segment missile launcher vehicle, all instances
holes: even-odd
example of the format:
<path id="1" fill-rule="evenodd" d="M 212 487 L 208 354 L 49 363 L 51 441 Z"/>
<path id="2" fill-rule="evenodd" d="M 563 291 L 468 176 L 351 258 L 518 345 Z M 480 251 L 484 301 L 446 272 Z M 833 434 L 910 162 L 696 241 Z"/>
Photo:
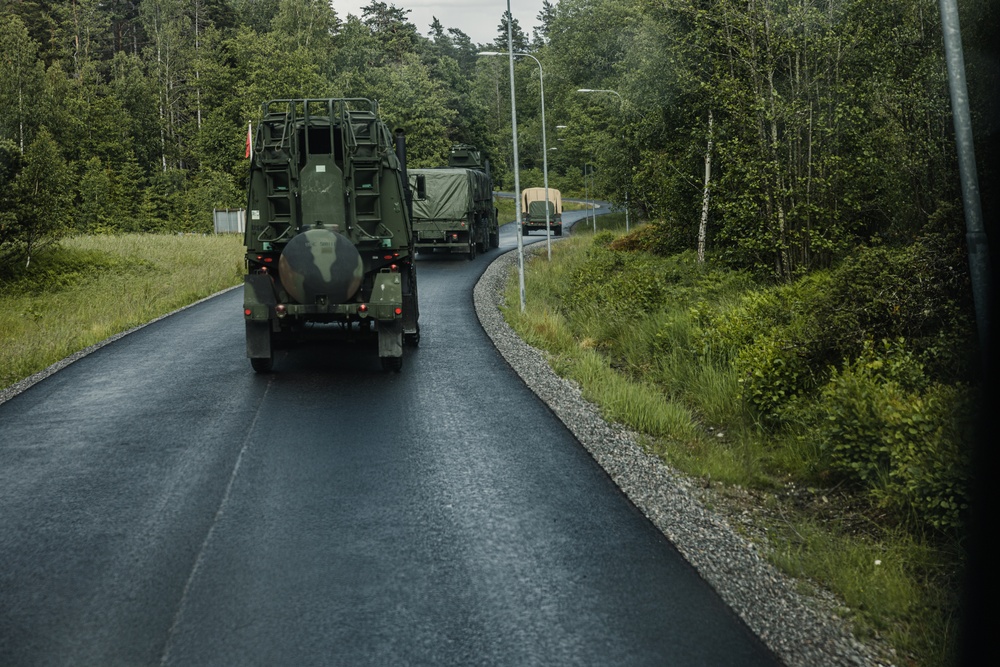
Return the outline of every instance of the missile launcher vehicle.
<path id="1" fill-rule="evenodd" d="M 405 163 L 405 137 L 397 130 L 394 142 L 386 125 L 380 120 L 376 103 L 363 98 L 274 100 L 263 104 L 263 115 L 252 144 L 245 239 L 247 273 L 244 284 L 244 311 L 247 355 L 257 373 L 272 370 L 275 345 L 316 337 L 323 339 L 340 334 L 351 340 L 377 337 L 379 357 L 384 370 L 400 370 L 404 343 L 419 343 L 419 316 L 410 203 Z"/>

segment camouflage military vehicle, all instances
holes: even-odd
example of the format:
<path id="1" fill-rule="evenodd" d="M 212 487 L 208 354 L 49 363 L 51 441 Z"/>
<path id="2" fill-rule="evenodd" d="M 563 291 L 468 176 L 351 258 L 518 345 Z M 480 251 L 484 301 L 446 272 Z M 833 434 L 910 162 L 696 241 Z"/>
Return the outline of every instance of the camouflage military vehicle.
<path id="1" fill-rule="evenodd" d="M 470 259 L 474 259 L 478 253 L 499 246 L 499 229 L 497 221 L 497 211 L 493 203 L 492 182 L 488 159 L 474 146 L 459 144 L 451 148 L 448 167 L 408 170 L 410 188 L 413 194 L 413 223 L 416 250 L 428 251 L 438 249 L 464 254 Z"/>
<path id="2" fill-rule="evenodd" d="M 548 226 L 556 236 L 562 236 L 562 207 L 561 194 L 559 190 L 552 188 L 547 189 L 542 187 L 526 188 L 521 192 L 522 235 L 526 236 L 533 230 L 546 230 L 546 208 L 548 208 Z"/>
<path id="3" fill-rule="evenodd" d="M 247 355 L 256 372 L 271 371 L 276 344 L 298 340 L 310 335 L 346 333 L 350 339 L 377 338 L 382 367 L 391 370 L 401 369 L 404 340 L 415 345 L 419 340 L 417 284 L 413 261 L 413 240 L 405 172 L 405 139 L 399 130 L 394 141 L 378 114 L 377 104 L 367 99 L 291 99 L 266 102 L 252 147 L 245 237 L 247 273 L 243 292 Z"/>

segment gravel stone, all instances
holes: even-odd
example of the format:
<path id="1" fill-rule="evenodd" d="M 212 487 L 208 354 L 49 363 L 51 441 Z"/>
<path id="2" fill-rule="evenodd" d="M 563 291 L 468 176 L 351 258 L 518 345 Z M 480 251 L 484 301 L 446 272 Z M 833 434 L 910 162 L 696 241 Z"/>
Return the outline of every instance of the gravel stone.
<path id="1" fill-rule="evenodd" d="M 767 562 L 753 543 L 733 529 L 730 517 L 707 508 L 712 492 L 699 481 L 688 478 L 642 448 L 640 435 L 621 425 L 603 420 L 598 407 L 583 398 L 578 384 L 560 377 L 551 369 L 544 352 L 523 342 L 506 322 L 501 312 L 505 284 L 518 259 L 516 250 L 502 255 L 489 266 L 474 289 L 474 301 L 479 321 L 509 365 L 568 428 L 634 504 L 651 520 L 723 599 L 788 667 L 890 667 L 892 663 L 878 656 L 891 654 L 885 647 L 856 640 L 836 610 L 842 607 L 831 594 L 821 592 L 809 597 L 797 591 L 796 582 Z M 525 254 L 538 254 L 541 244 L 525 248 Z"/>

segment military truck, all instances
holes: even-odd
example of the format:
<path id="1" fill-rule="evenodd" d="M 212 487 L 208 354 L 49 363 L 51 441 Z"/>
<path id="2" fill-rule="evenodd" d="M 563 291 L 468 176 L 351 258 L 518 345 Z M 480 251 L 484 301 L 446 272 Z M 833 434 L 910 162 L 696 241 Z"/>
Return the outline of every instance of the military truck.
<path id="1" fill-rule="evenodd" d="M 560 191 L 554 188 L 535 187 L 524 189 L 521 194 L 522 235 L 526 236 L 533 230 L 546 230 L 546 208 L 548 208 L 548 226 L 556 236 L 562 236 L 562 204 Z"/>
<path id="2" fill-rule="evenodd" d="M 416 238 L 415 245 L 417 252 L 440 249 L 455 253 L 464 253 L 471 261 L 478 253 L 499 246 L 499 233 L 489 180 L 484 173 L 472 169 L 456 168 L 409 169 L 410 188 L 413 193 L 413 225 Z"/>
<path id="3" fill-rule="evenodd" d="M 448 167 L 409 170 L 410 189 L 413 194 L 413 224 L 416 251 L 431 251 L 441 249 L 448 252 L 465 254 L 471 261 L 480 252 L 499 246 L 499 231 L 496 208 L 493 203 L 492 182 L 488 159 L 475 146 L 459 144 L 451 148 Z"/>
<path id="4" fill-rule="evenodd" d="M 383 369 L 400 370 L 404 343 L 419 343 L 419 316 L 410 205 L 405 172 L 405 136 L 398 129 L 394 139 L 379 117 L 377 103 L 361 98 L 271 100 L 263 105 L 261 120 L 252 145 L 245 236 L 247 273 L 244 285 L 244 313 L 246 329 L 246 353 L 255 372 L 272 371 L 275 346 L 318 336 L 322 339 L 339 334 L 353 340 L 376 339 Z"/>

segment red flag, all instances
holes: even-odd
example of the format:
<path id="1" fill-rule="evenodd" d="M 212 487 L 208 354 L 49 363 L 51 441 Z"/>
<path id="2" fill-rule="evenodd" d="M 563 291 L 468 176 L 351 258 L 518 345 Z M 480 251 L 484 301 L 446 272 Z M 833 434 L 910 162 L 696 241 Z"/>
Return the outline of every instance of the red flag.
<path id="1" fill-rule="evenodd" d="M 245 158 L 250 158 L 252 154 L 252 147 L 251 126 L 252 125 L 248 124 L 248 130 L 246 140 L 245 154 Z"/>

